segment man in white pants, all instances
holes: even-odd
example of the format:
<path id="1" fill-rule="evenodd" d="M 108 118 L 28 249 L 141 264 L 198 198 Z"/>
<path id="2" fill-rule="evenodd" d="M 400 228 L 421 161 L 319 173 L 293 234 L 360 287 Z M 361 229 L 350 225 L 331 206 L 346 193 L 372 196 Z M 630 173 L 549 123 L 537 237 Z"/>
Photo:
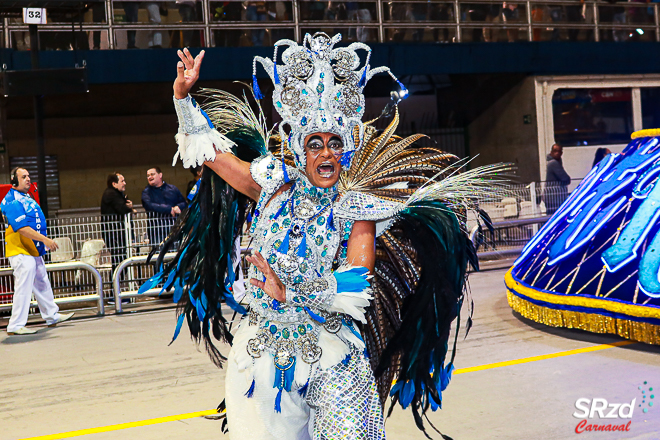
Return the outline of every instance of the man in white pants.
<path id="1" fill-rule="evenodd" d="M 22 168 L 15 168 L 11 173 L 11 181 L 12 187 L 1 203 L 0 208 L 8 223 L 5 236 L 5 254 L 9 259 L 15 280 L 12 313 L 7 329 L 8 335 L 18 335 L 35 334 L 36 330 L 26 328 L 32 293 L 34 292 L 42 317 L 50 327 L 71 318 L 74 313 L 58 314 L 59 308 L 55 303 L 52 289 L 47 274 L 43 258 L 48 249 L 53 250 L 57 249 L 57 244 L 46 236 L 46 222 L 43 212 L 35 200 L 28 196 L 31 183 L 28 171 Z"/>

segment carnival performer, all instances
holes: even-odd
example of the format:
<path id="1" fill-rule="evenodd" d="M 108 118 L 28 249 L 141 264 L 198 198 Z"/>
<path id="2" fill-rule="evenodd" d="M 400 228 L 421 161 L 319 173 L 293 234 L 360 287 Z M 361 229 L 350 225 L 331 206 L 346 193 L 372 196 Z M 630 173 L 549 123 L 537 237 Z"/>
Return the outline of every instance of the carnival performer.
<path id="1" fill-rule="evenodd" d="M 255 115 L 248 101 L 217 90 L 201 90 L 202 107 L 188 95 L 199 76 L 204 52 L 193 58 L 188 50 L 180 51 L 173 96 L 179 122 L 177 159 L 186 167 L 205 166 L 198 193 L 163 244 L 157 265 L 162 270 L 142 287 L 143 292 L 163 282 L 163 290 L 172 289 L 180 310 L 174 339 L 186 318 L 194 340 L 203 341 L 217 366 L 227 361 L 225 396 L 228 431 L 232 439 L 385 439 L 383 405 L 388 394 L 405 408 L 411 406 L 418 428 L 424 429 L 422 418 L 427 409 L 438 409 L 453 368 L 453 354 L 446 360 L 451 325 L 461 310 L 468 262 L 476 264 L 476 255 L 460 220 L 479 194 L 492 190 L 492 177 L 504 169 L 497 166 L 460 173 L 457 158 L 432 147 L 415 147 L 422 134 L 403 139 L 393 135 L 399 119 L 395 104 L 408 93 L 387 67 L 370 68 L 371 49 L 361 42 L 335 49 L 342 36 L 306 35 L 302 45 L 287 39 L 276 43 L 273 59 L 254 58 L 252 92 L 257 101 L 263 97 L 256 81 L 256 65 L 260 62 L 274 83 L 273 104 L 282 117 L 276 136 L 267 128 L 261 107 Z M 388 73 L 399 86 L 393 94 L 393 119 L 381 134 L 371 124 L 362 122 L 365 103 L 362 91 L 368 80 L 377 73 Z M 240 304 L 232 295 L 240 253 L 240 235 L 247 222 L 251 241 L 248 293 Z M 221 301 L 244 315 L 233 337 L 221 310 Z M 211 336 L 233 345 L 227 360 L 213 344 Z M 173 261 L 164 265 L 162 256 L 179 240 L 181 244 Z M 366 51 L 366 62 L 362 66 L 356 50 Z M 275 153 L 267 151 L 272 140 L 279 144 Z M 278 50 L 285 48 L 279 65 Z"/>

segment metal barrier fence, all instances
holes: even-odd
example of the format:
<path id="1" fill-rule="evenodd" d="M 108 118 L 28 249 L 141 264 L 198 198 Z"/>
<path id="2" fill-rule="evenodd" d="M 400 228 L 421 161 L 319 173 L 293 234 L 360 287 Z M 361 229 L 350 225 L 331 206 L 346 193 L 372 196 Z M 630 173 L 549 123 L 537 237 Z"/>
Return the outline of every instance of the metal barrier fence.
<path id="1" fill-rule="evenodd" d="M 470 230 L 470 238 L 478 247 L 479 260 L 490 260 L 519 255 L 525 245 L 539 229 L 539 225 L 543 224 L 549 220 L 549 216 L 532 218 L 518 219 L 499 222 L 494 222 L 492 232 L 486 228 L 482 228 L 481 233 L 476 225 Z"/>
<path id="2" fill-rule="evenodd" d="M 144 255 L 127 258 L 118 265 L 113 274 L 113 292 L 115 303 L 115 309 L 116 313 L 122 313 L 123 309 L 122 304 L 122 299 L 136 297 L 139 295 L 138 291 L 141 284 L 153 275 L 153 266 L 147 266 L 146 263 L 148 256 Z M 162 283 L 155 288 L 146 291 L 141 295 L 148 296 L 159 296 L 162 289 Z M 175 257 L 176 253 L 167 253 L 162 261 L 166 262 L 170 261 Z M 134 271 L 140 272 L 137 278 Z"/>
<path id="3" fill-rule="evenodd" d="M 58 249 L 50 252 L 45 257 L 56 302 L 61 304 L 76 302 L 97 302 L 99 310 L 99 314 L 103 314 L 103 300 L 114 299 L 112 284 L 114 269 L 125 260 L 137 256 L 144 256 L 143 263 L 124 272 L 122 282 L 137 286 L 153 275 L 153 266 L 146 264 L 146 256 L 154 245 L 166 237 L 174 221 L 174 218 L 158 217 L 143 212 L 137 214 L 121 216 L 92 216 L 51 218 L 47 220 L 48 234 L 58 245 Z M 0 312 L 10 310 L 13 293 L 13 278 L 8 259 L 4 255 L 4 243 L 5 239 L 4 230 L 0 233 L 0 247 L 3 252 L 0 262 Z"/>
<path id="4" fill-rule="evenodd" d="M 257 2 L 201 0 L 193 4 L 170 1 L 128 2 L 107 0 L 68 14 L 49 13 L 48 24 L 40 26 L 42 49 L 64 50 L 73 49 L 117 49 L 159 47 L 271 46 L 277 40 L 286 38 L 298 41 L 308 32 L 324 31 L 329 33 L 342 32 L 346 41 L 421 43 L 547 41 L 660 41 L 660 23 L 658 19 L 658 2 L 566 1 L 515 1 L 511 2 L 475 0 L 401 0 L 397 1 L 369 0 L 360 2 L 295 0 Z M 29 33 L 21 18 L 7 17 L 2 22 L 3 47 L 25 50 L 29 49 Z"/>
<path id="5" fill-rule="evenodd" d="M 89 302 L 96 303 L 99 315 L 104 315 L 103 298 L 103 283 L 100 272 L 92 265 L 78 261 L 71 261 L 64 263 L 55 263 L 46 265 L 48 276 L 54 293 L 55 301 L 58 305 L 63 304 Z M 0 311 L 6 311 L 11 310 L 14 284 L 13 269 L 4 267 L 0 272 Z M 32 306 L 36 306 L 36 301 L 32 301 Z"/>

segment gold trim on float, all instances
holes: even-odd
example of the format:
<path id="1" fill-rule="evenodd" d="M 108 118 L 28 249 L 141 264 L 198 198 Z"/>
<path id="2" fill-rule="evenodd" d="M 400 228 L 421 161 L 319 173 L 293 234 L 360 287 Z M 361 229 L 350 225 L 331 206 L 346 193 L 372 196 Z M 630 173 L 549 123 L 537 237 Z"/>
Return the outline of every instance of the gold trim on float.
<path id="1" fill-rule="evenodd" d="M 660 129 L 646 129 L 642 130 L 636 131 L 631 134 L 631 139 L 634 139 L 646 137 L 651 137 L 660 136 Z"/>
<path id="2" fill-rule="evenodd" d="M 590 313 L 553 309 L 537 305 L 518 296 L 510 291 L 518 292 L 530 298 L 554 304 L 576 306 L 598 309 L 603 309 L 635 316 L 654 318 L 660 317 L 660 309 L 648 308 L 647 313 L 640 313 L 642 307 L 637 305 L 616 303 L 612 301 L 582 297 L 574 295 L 556 295 L 535 290 L 516 281 L 509 270 L 505 277 L 505 283 L 508 289 L 507 294 L 508 302 L 512 309 L 524 317 L 545 325 L 556 327 L 575 328 L 595 333 L 612 334 L 628 339 L 655 345 L 660 345 L 660 326 L 643 322 L 615 318 L 594 313 Z"/>

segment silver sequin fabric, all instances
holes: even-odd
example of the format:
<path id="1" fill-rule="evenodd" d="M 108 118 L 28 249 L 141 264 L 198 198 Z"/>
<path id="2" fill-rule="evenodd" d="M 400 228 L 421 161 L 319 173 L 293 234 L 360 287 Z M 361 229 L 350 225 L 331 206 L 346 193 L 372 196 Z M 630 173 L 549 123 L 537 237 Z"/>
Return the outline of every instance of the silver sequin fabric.
<path id="1" fill-rule="evenodd" d="M 326 370 L 318 370 L 311 379 L 306 401 L 315 411 L 312 440 L 378 440 L 385 439 L 384 422 L 380 403 L 371 367 L 362 353 L 355 350 L 351 354 L 351 360 L 345 364 L 340 363 Z"/>

